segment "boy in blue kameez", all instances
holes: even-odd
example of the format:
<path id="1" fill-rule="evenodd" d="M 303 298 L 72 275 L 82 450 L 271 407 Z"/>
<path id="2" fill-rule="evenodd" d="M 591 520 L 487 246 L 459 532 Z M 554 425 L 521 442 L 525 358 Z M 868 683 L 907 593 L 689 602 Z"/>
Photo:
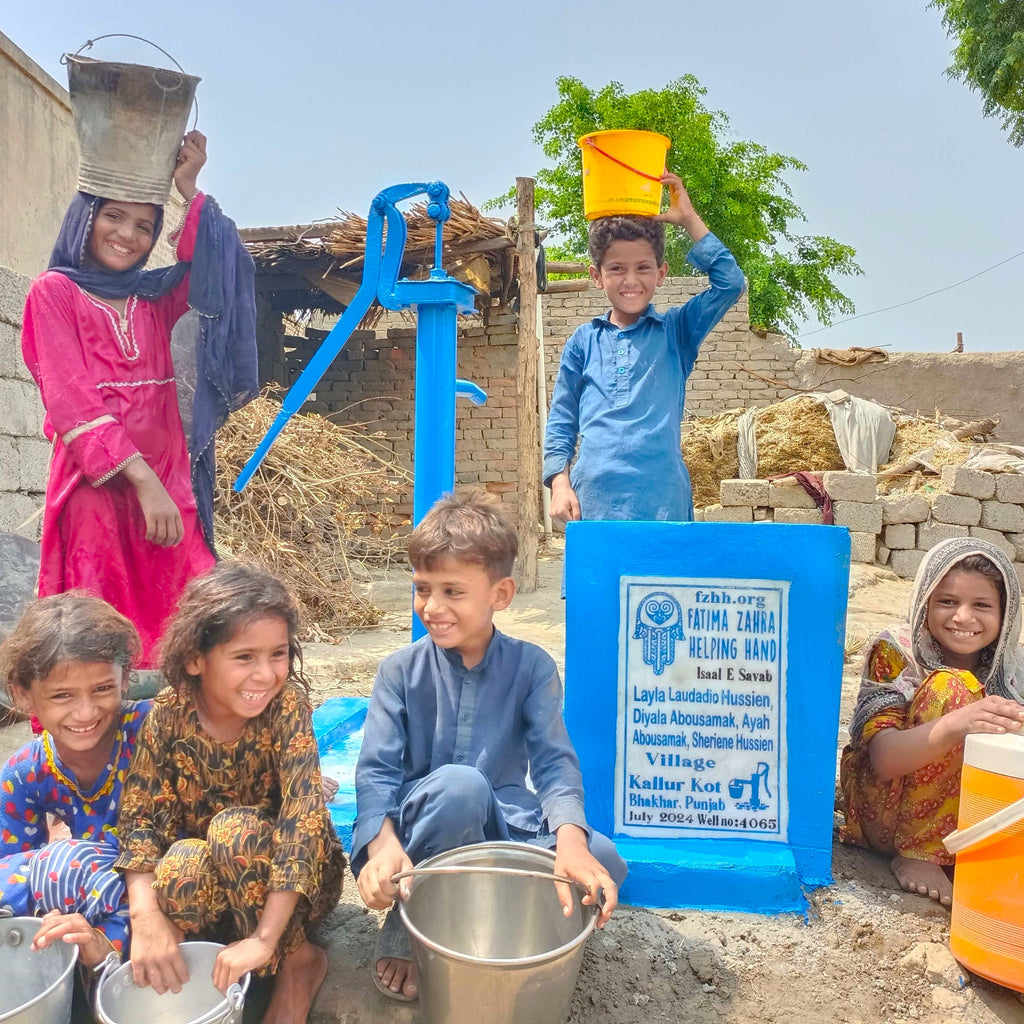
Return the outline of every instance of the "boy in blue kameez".
<path id="1" fill-rule="evenodd" d="M 595 219 L 590 226 L 591 279 L 607 296 L 611 311 L 580 326 L 565 344 L 550 408 L 544 446 L 543 481 L 551 490 L 551 515 L 561 519 L 684 521 L 692 519 L 692 498 L 689 477 L 679 449 L 686 381 L 694 365 L 700 343 L 742 294 L 745 280 L 731 253 L 704 225 L 677 175 L 666 173 L 662 179 L 671 189 L 670 210 L 654 217 L 612 217 Z M 683 227 L 695 242 L 686 259 L 710 278 L 710 287 L 684 304 L 659 314 L 651 301 L 666 275 L 664 221 Z"/>
<path id="2" fill-rule="evenodd" d="M 500 840 L 527 842 L 556 850 L 555 872 L 578 880 L 587 890 L 586 905 L 603 898 L 599 927 L 610 918 L 626 868 L 610 840 L 586 826 L 580 767 L 562 718 L 563 691 L 555 662 L 539 647 L 504 635 L 493 628 L 493 613 L 508 606 L 516 590 L 511 574 L 517 547 L 516 532 L 498 505 L 483 500 L 448 497 L 438 502 L 413 532 L 408 555 L 414 570 L 414 607 L 429 634 L 385 659 L 379 666 L 356 770 L 357 815 L 352 842 L 352 864 L 364 902 L 375 910 L 391 907 L 399 892 L 391 877 L 428 857 L 466 844 Z M 379 934 L 372 970 L 373 983 L 385 994 L 405 1001 L 416 997 L 416 982 L 407 936 L 396 909 L 391 909 Z M 572 898 L 566 886 L 559 894 L 566 914 L 571 913 Z"/>

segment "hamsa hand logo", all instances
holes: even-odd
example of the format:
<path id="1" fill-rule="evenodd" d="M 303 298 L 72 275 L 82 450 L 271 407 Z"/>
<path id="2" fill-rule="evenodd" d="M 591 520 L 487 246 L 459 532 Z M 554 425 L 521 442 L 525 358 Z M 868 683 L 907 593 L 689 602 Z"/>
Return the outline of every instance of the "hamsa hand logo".
<path id="1" fill-rule="evenodd" d="M 642 599 L 637 610 L 634 639 L 643 639 L 643 661 L 653 668 L 655 675 L 662 675 L 666 666 L 673 662 L 675 655 L 675 641 L 684 639 L 681 608 L 677 600 L 666 592 L 652 592 Z"/>

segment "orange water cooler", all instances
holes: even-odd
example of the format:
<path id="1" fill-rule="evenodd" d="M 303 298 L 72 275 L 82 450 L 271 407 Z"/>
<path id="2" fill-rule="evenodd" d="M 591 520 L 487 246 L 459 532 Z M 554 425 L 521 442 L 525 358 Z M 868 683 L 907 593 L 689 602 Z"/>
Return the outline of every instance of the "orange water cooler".
<path id="1" fill-rule="evenodd" d="M 948 849 L 956 855 L 950 942 L 952 955 L 971 972 L 1019 992 L 1024 991 L 1024 736 L 973 734 L 966 738 L 958 829 L 944 841 Z"/>

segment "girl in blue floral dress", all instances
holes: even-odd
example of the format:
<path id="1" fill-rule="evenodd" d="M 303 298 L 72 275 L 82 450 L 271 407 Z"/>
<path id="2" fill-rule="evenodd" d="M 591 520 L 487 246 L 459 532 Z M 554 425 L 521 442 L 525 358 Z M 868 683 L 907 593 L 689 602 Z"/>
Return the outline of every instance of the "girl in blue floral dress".
<path id="1" fill-rule="evenodd" d="M 13 755 L 0 771 L 0 905 L 9 906 L 16 915 L 47 915 L 34 943 L 41 948 L 57 940 L 78 943 L 82 964 L 95 967 L 113 950 L 122 954 L 127 947 L 128 909 L 123 876 L 112 868 L 119 851 L 116 827 L 121 792 L 140 727 L 151 703 L 124 701 L 131 666 L 139 651 L 139 636 L 130 622 L 103 601 L 74 591 L 41 599 L 30 606 L 10 637 L 0 647 L 0 677 L 18 708 L 37 717 L 44 731 Z M 71 838 L 48 841 L 50 816 L 67 826 Z"/>

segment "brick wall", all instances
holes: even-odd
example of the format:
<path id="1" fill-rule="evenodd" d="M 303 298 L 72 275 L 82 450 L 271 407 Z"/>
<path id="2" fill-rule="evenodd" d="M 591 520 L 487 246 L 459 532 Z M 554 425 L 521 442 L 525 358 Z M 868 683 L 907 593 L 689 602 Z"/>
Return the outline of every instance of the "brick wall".
<path id="1" fill-rule="evenodd" d="M 393 325 L 354 332 L 303 409 L 331 416 L 334 423 L 363 426 L 372 444 L 407 468 L 412 468 L 414 402 L 415 328 L 399 318 L 390 318 Z M 480 316 L 460 318 L 458 362 L 458 375 L 479 384 L 488 394 L 487 404 L 479 407 L 459 398 L 456 421 L 457 484 L 478 485 L 514 506 L 516 486 L 516 394 L 517 322 L 513 313 L 492 314 L 486 324 Z M 327 332 L 310 329 L 306 338 L 284 335 L 284 382 L 292 384 Z M 406 501 L 395 509 L 397 519 L 411 518 L 411 490 Z M 268 369 L 273 363 L 272 346 L 261 343 Z M 263 378 L 282 380 L 279 373 Z"/>
<path id="2" fill-rule="evenodd" d="M 20 333 L 25 296 L 30 282 L 29 278 L 0 266 L 0 532 L 19 532 L 33 539 L 37 538 L 41 522 L 39 517 L 25 523 L 42 505 L 51 448 L 41 434 L 43 412 L 37 389 L 22 361 L 20 347 Z"/>
<path id="3" fill-rule="evenodd" d="M 1024 409 L 1019 400 L 1024 363 L 1018 353 L 967 353 L 960 355 L 894 353 L 888 363 L 846 367 L 815 363 L 813 352 L 790 348 L 785 338 L 775 335 L 760 336 L 749 329 L 747 299 L 744 295 L 703 343 L 688 385 L 686 416 L 708 416 L 727 409 L 766 405 L 794 395 L 793 388 L 831 390 L 839 387 L 863 397 L 931 414 L 937 406 L 946 414 L 973 418 L 973 413 L 1002 413 L 1001 437 L 1006 440 L 1024 440 Z M 459 331 L 458 375 L 480 385 L 490 395 L 486 405 L 478 408 L 461 398 L 457 405 L 457 484 L 480 484 L 514 506 L 516 495 L 516 319 L 510 312 L 493 312 L 486 324 L 481 317 L 462 318 Z M 383 448 L 411 470 L 413 439 L 415 332 L 412 322 L 394 314 L 375 330 L 356 332 L 343 349 L 307 407 L 344 424 L 364 424 Z M 550 399 L 564 342 L 578 325 L 607 310 L 605 295 L 591 286 L 586 292 L 546 294 L 543 298 L 545 337 L 545 374 Z M 307 337 L 283 336 L 279 318 L 269 312 L 261 318 L 261 370 L 263 381 L 293 382 L 327 331 L 307 331 Z M 707 277 L 669 278 L 658 292 L 658 308 L 682 304 L 707 286 Z M 407 518 L 411 513 L 411 497 L 396 513 Z"/>

